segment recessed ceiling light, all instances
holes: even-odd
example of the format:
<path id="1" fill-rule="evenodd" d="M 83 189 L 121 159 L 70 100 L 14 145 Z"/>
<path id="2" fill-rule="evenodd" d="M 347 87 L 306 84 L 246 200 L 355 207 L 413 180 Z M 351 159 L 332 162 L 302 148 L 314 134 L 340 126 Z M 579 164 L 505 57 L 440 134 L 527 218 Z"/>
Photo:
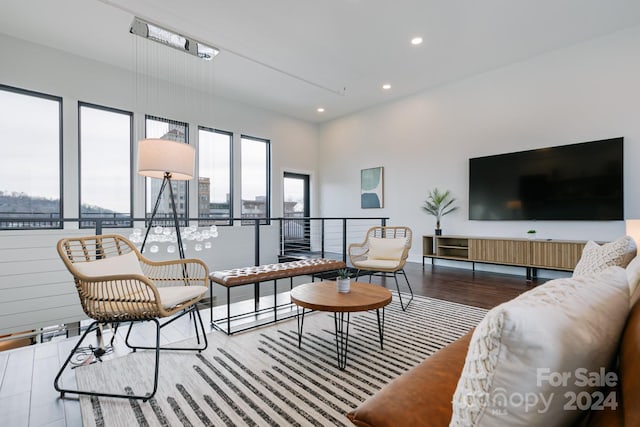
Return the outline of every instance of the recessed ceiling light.
<path id="1" fill-rule="evenodd" d="M 391 87 L 391 85 L 389 84 L 383 84 L 382 89 L 387 90 L 389 90 Z"/>
<path id="2" fill-rule="evenodd" d="M 420 38 L 419 36 L 411 39 L 411 44 L 414 45 L 418 45 L 422 44 L 423 40 L 421 36 Z"/>
<path id="3" fill-rule="evenodd" d="M 317 112 L 321 113 L 325 111 L 326 110 L 322 107 L 318 107 L 320 108 L 317 108 Z"/>

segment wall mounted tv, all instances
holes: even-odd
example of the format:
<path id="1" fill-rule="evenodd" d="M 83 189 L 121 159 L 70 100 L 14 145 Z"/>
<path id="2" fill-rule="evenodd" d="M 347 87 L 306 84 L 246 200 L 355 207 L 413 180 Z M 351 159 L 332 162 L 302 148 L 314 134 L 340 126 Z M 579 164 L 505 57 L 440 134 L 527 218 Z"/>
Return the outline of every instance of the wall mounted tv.
<path id="1" fill-rule="evenodd" d="M 469 220 L 623 220 L 623 137 L 617 138 L 469 159 Z"/>

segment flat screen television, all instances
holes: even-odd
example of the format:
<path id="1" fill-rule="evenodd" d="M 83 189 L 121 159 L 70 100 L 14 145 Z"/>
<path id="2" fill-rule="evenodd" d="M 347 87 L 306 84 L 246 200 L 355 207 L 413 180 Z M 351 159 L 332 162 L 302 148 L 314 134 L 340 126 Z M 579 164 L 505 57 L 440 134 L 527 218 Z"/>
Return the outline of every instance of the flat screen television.
<path id="1" fill-rule="evenodd" d="M 469 159 L 469 220 L 623 220 L 623 137 L 610 139 L 475 158 Z"/>

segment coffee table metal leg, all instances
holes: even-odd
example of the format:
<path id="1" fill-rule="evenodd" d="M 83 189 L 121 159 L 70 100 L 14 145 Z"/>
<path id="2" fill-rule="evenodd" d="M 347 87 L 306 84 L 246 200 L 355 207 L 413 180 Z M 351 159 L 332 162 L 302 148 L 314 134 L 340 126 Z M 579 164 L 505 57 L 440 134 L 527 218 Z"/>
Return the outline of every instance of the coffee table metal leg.
<path id="1" fill-rule="evenodd" d="M 297 315 L 296 317 L 297 321 L 298 335 L 298 345 L 299 349 L 301 346 L 301 342 L 302 338 L 303 328 L 305 309 L 303 306 L 302 310 L 302 314 L 300 314 L 300 307 L 296 306 Z"/>
<path id="2" fill-rule="evenodd" d="M 380 342 L 381 350 L 383 350 L 383 343 L 384 329 L 385 313 L 385 309 L 386 308 L 382 307 L 382 317 L 380 314 L 380 309 L 376 309 L 377 319 L 378 323 L 379 337 Z"/>
<path id="3" fill-rule="evenodd" d="M 336 346 L 338 365 L 338 369 L 343 370 L 346 368 L 348 343 L 349 332 L 350 312 L 334 312 L 334 319 L 336 334 Z M 346 316 L 346 322 L 345 319 L 345 314 Z"/>

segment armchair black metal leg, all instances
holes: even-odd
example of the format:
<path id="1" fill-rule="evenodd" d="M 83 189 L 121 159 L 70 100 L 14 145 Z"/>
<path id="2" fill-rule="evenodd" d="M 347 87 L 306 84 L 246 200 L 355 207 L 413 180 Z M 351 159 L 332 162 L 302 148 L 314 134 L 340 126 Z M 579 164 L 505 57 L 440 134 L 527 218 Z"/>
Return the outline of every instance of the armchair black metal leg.
<path id="1" fill-rule="evenodd" d="M 168 321 L 162 324 L 158 322 L 160 329 L 166 326 L 187 314 L 194 313 L 199 322 L 203 335 L 204 346 L 183 348 L 179 347 L 161 347 L 162 350 L 192 351 L 198 351 L 200 352 L 204 350 L 208 347 L 208 343 L 201 316 L 195 305 L 184 311 L 180 314 L 172 318 Z M 133 345 L 129 343 L 129 339 L 131 330 L 132 323 L 127 333 L 125 340 L 125 344 L 134 352 L 139 349 L 146 350 L 153 350 L 156 348 L 154 347 Z M 198 338 L 198 344 L 200 344 L 198 329 L 196 326 L 196 335 Z M 151 320 L 157 322 L 156 318 Z"/>
<path id="2" fill-rule="evenodd" d="M 198 318 L 200 326 L 203 336 L 204 343 L 204 347 L 200 349 L 198 349 L 198 352 L 201 352 L 205 350 L 208 346 L 208 341 L 206 332 L 204 328 L 204 324 L 201 317 L 200 313 L 197 309 L 196 311 L 196 315 Z M 196 327 L 196 334 L 198 333 Z"/>
<path id="3" fill-rule="evenodd" d="M 60 378 L 63 372 L 69 363 L 73 356 L 84 340 L 87 335 L 91 332 L 97 329 L 98 322 L 94 321 L 87 329 L 83 334 L 80 339 L 71 351 L 69 355 L 64 363 L 60 369 L 54 380 L 54 387 L 56 391 L 60 392 L 60 396 L 64 397 L 65 392 L 73 392 L 72 390 L 68 390 L 60 388 L 58 384 Z"/>
<path id="4" fill-rule="evenodd" d="M 412 301 L 414 297 L 413 292 L 405 272 L 403 270 L 398 271 L 403 274 L 409 289 L 411 297 L 410 298 L 406 305 L 403 302 L 402 298 L 402 294 L 400 290 L 397 275 L 398 272 L 394 272 L 393 275 L 396 285 L 400 301 L 401 306 L 403 311 L 406 311 L 409 305 Z"/>
<path id="5" fill-rule="evenodd" d="M 199 346 L 200 342 L 200 337 L 198 331 L 198 326 L 196 316 L 191 313 L 190 316 L 193 320 L 193 322 L 194 328 L 196 332 L 196 337 L 197 343 Z M 199 313 L 199 311 L 197 310 L 195 311 Z"/>
<path id="6" fill-rule="evenodd" d="M 411 295 L 411 297 L 410 301 L 412 301 L 414 295 L 410 284 L 408 280 L 408 278 L 404 270 L 404 269 L 400 271 L 403 275 L 407 284 L 409 290 Z"/>
<path id="7" fill-rule="evenodd" d="M 156 325 L 156 348 L 154 374 L 154 383 L 152 391 L 143 395 L 136 395 L 109 393 L 104 393 L 92 391 L 87 391 L 75 389 L 67 389 L 59 387 L 59 379 L 79 347 L 89 333 L 97 330 L 99 325 L 97 321 L 92 322 L 72 350 L 56 376 L 54 380 L 54 388 L 60 393 L 60 397 L 64 399 L 65 393 L 103 397 L 133 399 L 146 401 L 155 395 L 157 391 L 159 372 L 160 328 L 158 320 L 152 319 Z"/>

